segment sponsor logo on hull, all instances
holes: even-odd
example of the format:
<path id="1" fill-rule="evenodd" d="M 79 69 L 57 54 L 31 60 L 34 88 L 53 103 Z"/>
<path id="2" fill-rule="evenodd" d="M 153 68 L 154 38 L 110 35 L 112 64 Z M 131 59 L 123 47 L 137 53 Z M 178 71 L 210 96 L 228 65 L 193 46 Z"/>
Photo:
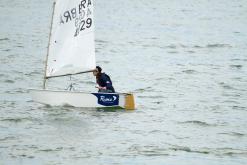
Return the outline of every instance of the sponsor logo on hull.
<path id="1" fill-rule="evenodd" d="M 119 95 L 117 94 L 107 94 L 103 93 L 105 94 L 101 93 L 91 93 L 94 95 L 98 98 L 98 104 L 105 106 L 114 106 L 119 105 Z"/>

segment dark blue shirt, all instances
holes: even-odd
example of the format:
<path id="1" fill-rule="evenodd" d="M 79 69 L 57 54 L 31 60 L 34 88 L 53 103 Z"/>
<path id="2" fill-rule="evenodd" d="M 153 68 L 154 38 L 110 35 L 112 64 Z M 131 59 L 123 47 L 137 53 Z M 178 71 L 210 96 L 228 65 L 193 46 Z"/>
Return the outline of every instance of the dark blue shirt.
<path id="1" fill-rule="evenodd" d="M 110 78 L 107 74 L 103 73 L 102 72 L 98 78 L 97 76 L 97 84 L 102 87 L 107 87 L 105 88 L 113 93 L 115 93 L 115 91 L 113 87 L 112 82 Z"/>

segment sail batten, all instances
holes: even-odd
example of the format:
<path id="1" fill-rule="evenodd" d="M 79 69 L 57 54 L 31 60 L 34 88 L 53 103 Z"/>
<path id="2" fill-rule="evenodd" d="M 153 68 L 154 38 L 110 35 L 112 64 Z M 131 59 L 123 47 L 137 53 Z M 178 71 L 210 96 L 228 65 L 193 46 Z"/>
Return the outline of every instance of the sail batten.
<path id="1" fill-rule="evenodd" d="M 94 25 L 93 18 L 93 4 L 92 0 L 57 0 L 54 11 L 53 24 L 51 32 L 50 40 L 50 44 L 47 62 L 46 73 L 46 78 L 57 77 L 63 75 L 71 75 L 86 72 L 95 68 L 96 63 L 95 60 Z"/>

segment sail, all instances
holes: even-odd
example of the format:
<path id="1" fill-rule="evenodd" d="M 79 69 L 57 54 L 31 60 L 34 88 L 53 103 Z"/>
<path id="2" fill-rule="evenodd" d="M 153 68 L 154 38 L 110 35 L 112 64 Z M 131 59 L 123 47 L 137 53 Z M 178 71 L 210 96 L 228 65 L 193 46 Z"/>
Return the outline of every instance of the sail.
<path id="1" fill-rule="evenodd" d="M 54 11 L 50 40 L 48 48 L 48 53 L 46 71 L 46 77 L 52 77 L 70 74 L 75 74 L 88 71 L 94 69 L 96 64 L 95 59 L 95 48 L 94 37 L 93 4 L 93 0 L 56 0 Z"/>

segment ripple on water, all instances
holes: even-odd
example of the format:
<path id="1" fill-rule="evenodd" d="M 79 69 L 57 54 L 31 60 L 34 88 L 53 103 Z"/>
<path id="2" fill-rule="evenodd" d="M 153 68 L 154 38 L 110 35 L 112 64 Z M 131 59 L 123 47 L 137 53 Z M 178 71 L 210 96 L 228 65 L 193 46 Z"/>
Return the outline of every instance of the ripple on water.
<path id="1" fill-rule="evenodd" d="M 234 65 L 230 65 L 230 68 L 236 69 L 240 69 L 244 66 L 236 64 Z"/>
<path id="2" fill-rule="evenodd" d="M 24 46 L 22 45 L 18 45 L 15 47 L 20 48 L 24 48 Z"/>
<path id="3" fill-rule="evenodd" d="M 30 76 L 39 75 L 41 74 L 40 71 L 32 71 L 34 72 L 26 73 L 25 74 L 26 76 Z"/>
<path id="4" fill-rule="evenodd" d="M 225 133 L 218 133 L 222 135 L 227 135 L 231 136 L 238 137 L 238 138 L 246 136 L 245 134 L 237 132 L 229 132 Z"/>
<path id="5" fill-rule="evenodd" d="M 0 138 L 0 142 L 8 141 L 9 140 L 13 140 L 17 138 L 13 136 L 5 136 L 7 137 Z"/>
<path id="6" fill-rule="evenodd" d="M 152 156 L 169 156 L 169 150 L 166 148 L 162 148 L 158 146 L 151 146 L 153 145 L 145 146 L 139 146 L 135 145 L 131 147 L 130 146 L 129 150 L 131 153 L 131 155 L 137 155 Z"/>
<path id="7" fill-rule="evenodd" d="M 232 106 L 232 109 L 237 110 L 242 110 L 246 111 L 247 109 L 247 107 L 242 106 L 238 106 L 234 105 L 236 106 Z"/>
<path id="8" fill-rule="evenodd" d="M 200 49 L 204 47 L 198 45 L 194 45 L 193 48 L 195 48 Z"/>
<path id="9" fill-rule="evenodd" d="M 134 92 L 137 93 L 148 92 L 153 91 L 152 87 L 145 87 L 147 88 L 143 88 L 135 89 Z"/>
<path id="10" fill-rule="evenodd" d="M 16 102 L 14 101 L 4 101 L 2 102 L 4 103 L 0 104 L 0 108 L 4 108 L 8 107 L 11 108 L 15 108 L 16 104 Z"/>
<path id="11" fill-rule="evenodd" d="M 206 122 L 195 120 L 191 120 L 192 121 L 177 122 L 180 124 L 191 124 L 205 127 L 209 127 L 218 126 L 215 124 L 210 124 Z"/>
<path id="12" fill-rule="evenodd" d="M 38 151 L 43 152 L 55 152 L 63 150 L 63 147 L 58 147 L 54 148 L 50 148 L 38 149 Z"/>
<path id="13" fill-rule="evenodd" d="M 203 45 L 195 45 L 191 47 L 193 48 L 199 49 L 206 48 L 231 48 L 232 46 L 228 44 L 209 44 L 205 45 L 201 46 Z"/>
<path id="14" fill-rule="evenodd" d="M 108 43 L 108 41 L 97 39 L 94 41 L 97 43 Z"/>
<path id="15" fill-rule="evenodd" d="M 231 148 L 204 148 L 206 147 L 199 148 L 195 148 L 193 149 L 189 147 L 185 146 L 172 145 L 172 147 L 169 147 L 169 150 L 177 151 L 181 151 L 194 153 L 207 154 L 211 154 L 219 156 L 226 156 L 243 155 L 247 155 L 247 152 L 244 150 L 237 149 Z"/>
<path id="16" fill-rule="evenodd" d="M 231 61 L 246 61 L 247 59 L 236 58 L 232 58 L 234 59 L 231 59 Z"/>
<path id="17" fill-rule="evenodd" d="M 6 90 L 5 93 L 8 94 L 16 94 L 17 92 L 13 90 Z"/>
<path id="18" fill-rule="evenodd" d="M 247 151 L 245 150 L 236 149 L 232 148 L 217 148 L 216 151 L 218 151 L 213 153 L 216 155 L 223 156 L 221 155 L 230 156 L 243 155 L 247 156 Z"/>
<path id="19" fill-rule="evenodd" d="M 159 98 L 157 99 L 166 98 L 164 96 L 160 95 L 145 95 L 141 96 L 138 96 L 138 98 L 149 98 L 156 99 Z"/>
<path id="20" fill-rule="evenodd" d="M 210 151 L 206 149 L 201 149 L 195 150 L 197 149 L 191 149 L 190 147 L 184 146 L 173 145 L 173 147 L 170 147 L 169 150 L 177 151 L 181 151 L 193 153 L 208 154 L 210 153 Z"/>
<path id="21" fill-rule="evenodd" d="M 0 120 L 4 122 L 18 123 L 28 121 L 31 119 L 29 118 L 7 118 Z"/>
<path id="22" fill-rule="evenodd" d="M 225 89 L 234 90 L 236 89 L 234 88 L 233 87 L 229 85 L 224 82 L 220 82 L 219 85 Z"/>
<path id="23" fill-rule="evenodd" d="M 10 39 L 8 38 L 0 38 L 0 41 L 8 41 Z"/>
<path id="24" fill-rule="evenodd" d="M 186 69 L 188 70 L 184 70 L 181 72 L 188 74 L 193 74 L 197 73 L 197 71 L 192 69 Z"/>
<path id="25" fill-rule="evenodd" d="M 157 104 L 161 104 L 165 102 L 163 101 L 155 101 L 151 103 Z"/>
<path id="26" fill-rule="evenodd" d="M 178 47 L 176 45 L 172 44 L 167 46 L 164 48 L 176 49 Z"/>
<path id="27" fill-rule="evenodd" d="M 170 147 L 152 146 L 153 145 L 147 146 L 137 146 L 135 145 L 130 148 L 129 149 L 133 156 L 135 154 L 149 156 L 169 156 L 169 154 L 173 152 L 170 151 L 183 152 L 193 153 L 206 154 L 211 154 L 221 156 L 227 155 L 225 156 L 242 155 L 247 155 L 247 152 L 244 150 L 235 149 L 231 148 L 204 148 L 206 147 L 200 148 L 191 148 L 187 146 L 172 145 L 170 144 L 169 143 Z"/>
<path id="28" fill-rule="evenodd" d="M 223 48 L 227 47 L 228 48 L 233 47 L 231 45 L 227 44 L 209 44 L 205 47 L 210 48 Z"/>
<path id="29" fill-rule="evenodd" d="M 2 51 L 8 52 L 12 50 L 10 49 L 3 49 Z"/>
<path id="30" fill-rule="evenodd" d="M 169 51 L 166 53 L 173 54 L 178 54 L 180 52 L 176 51 Z"/>
<path id="31" fill-rule="evenodd" d="M 29 91 L 27 89 L 19 88 L 14 91 L 17 93 L 27 93 Z"/>
<path id="32" fill-rule="evenodd" d="M 12 80 L 5 80 L 4 82 L 8 84 L 12 84 L 16 82 Z"/>
<path id="33" fill-rule="evenodd" d="M 190 50 L 185 52 L 192 54 L 196 53 L 197 52 Z"/>

